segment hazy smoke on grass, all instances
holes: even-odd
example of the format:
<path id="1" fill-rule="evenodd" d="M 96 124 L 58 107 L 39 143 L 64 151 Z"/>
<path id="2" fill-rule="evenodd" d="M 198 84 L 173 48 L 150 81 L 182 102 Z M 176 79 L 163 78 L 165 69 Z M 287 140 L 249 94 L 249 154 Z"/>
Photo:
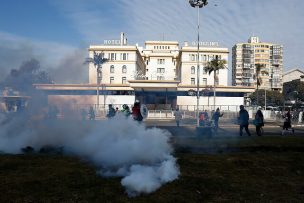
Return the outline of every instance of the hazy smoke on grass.
<path id="1" fill-rule="evenodd" d="M 26 117 L 19 116 L 7 122 L 5 117 L 1 114 L 0 147 L 0 151 L 8 153 L 20 153 L 20 149 L 30 145 L 37 150 L 44 146 L 63 147 L 65 153 L 73 154 L 90 161 L 94 163 L 98 169 L 98 173 L 103 176 L 122 176 L 121 184 L 125 187 L 129 196 L 135 196 L 141 193 L 149 193 L 155 191 L 163 184 L 175 180 L 179 175 L 179 169 L 176 163 L 176 159 L 171 155 L 172 149 L 168 142 L 170 138 L 170 132 L 155 128 L 147 129 L 143 124 L 139 124 L 131 119 L 127 119 L 123 116 L 118 116 L 109 120 L 95 122 L 84 122 L 72 120 L 41 122 L 30 122 Z"/>

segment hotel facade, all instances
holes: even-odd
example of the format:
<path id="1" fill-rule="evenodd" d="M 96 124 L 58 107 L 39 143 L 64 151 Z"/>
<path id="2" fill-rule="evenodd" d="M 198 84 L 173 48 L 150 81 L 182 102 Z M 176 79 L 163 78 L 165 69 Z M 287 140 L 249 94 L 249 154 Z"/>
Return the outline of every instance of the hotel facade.
<path id="1" fill-rule="evenodd" d="M 256 65 L 260 64 L 264 66 L 259 74 L 259 76 L 262 82 L 259 88 L 263 89 L 272 90 L 282 91 L 283 83 L 283 46 L 276 44 L 260 42 L 260 39 L 257 37 L 251 37 L 248 41 L 248 43 L 239 43 L 235 45 L 232 49 L 232 86 L 256 86 L 257 80 L 257 76 Z"/>
<path id="2" fill-rule="evenodd" d="M 91 45 L 88 49 L 88 54 L 90 58 L 94 58 L 94 54 L 100 54 L 103 58 L 107 59 L 98 70 L 94 63 L 89 63 L 89 84 L 37 84 L 36 88 L 46 92 L 48 96 L 48 100 L 50 104 L 59 106 L 71 102 L 77 105 L 94 105 L 100 108 L 107 108 L 108 103 L 117 106 L 124 104 L 132 105 L 135 100 L 139 100 L 143 103 L 147 105 L 148 109 L 174 109 L 178 106 L 183 109 L 192 110 L 196 108 L 197 97 L 191 93 L 197 91 L 197 74 L 200 81 L 199 85 L 200 97 L 200 109 L 205 109 L 212 106 L 215 102 L 215 106 L 236 106 L 244 104 L 246 96 L 254 91 L 254 87 L 236 87 L 228 86 L 228 69 L 222 69 L 218 71 L 216 85 L 216 97 L 214 97 L 214 81 L 213 72 L 210 76 L 204 69 L 207 63 L 214 58 L 224 59 L 228 61 L 229 48 L 223 48 L 216 46 L 203 46 L 199 48 L 199 59 L 200 71 L 197 73 L 198 55 L 197 43 L 190 44 L 186 41 L 182 47 L 177 41 L 146 41 L 144 48 L 137 45 L 128 45 L 125 35 L 121 33 L 120 40 L 105 40 L 103 45 Z"/>

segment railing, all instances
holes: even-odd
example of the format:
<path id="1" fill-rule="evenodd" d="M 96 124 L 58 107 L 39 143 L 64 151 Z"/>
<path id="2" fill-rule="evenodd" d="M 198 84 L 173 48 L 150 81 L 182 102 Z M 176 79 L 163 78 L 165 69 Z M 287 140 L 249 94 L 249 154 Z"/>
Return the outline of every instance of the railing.
<path id="1" fill-rule="evenodd" d="M 89 108 L 92 106 L 95 112 L 96 119 L 105 119 L 108 112 L 108 105 L 104 106 L 104 105 L 75 105 L 67 107 L 58 107 L 59 112 L 58 115 L 59 118 L 64 118 L 68 117 L 81 119 L 83 109 L 88 113 Z M 210 118 L 216 108 L 219 108 L 221 113 L 223 113 L 223 117 L 221 117 L 221 120 L 236 120 L 238 116 L 239 110 L 239 105 L 226 105 L 212 106 L 202 105 L 198 107 L 200 112 L 205 111 L 207 112 Z M 148 115 L 147 119 L 174 119 L 174 109 L 152 110 L 148 110 Z M 196 119 L 197 117 L 196 105 L 179 105 L 179 109 L 182 114 L 183 119 Z M 269 120 L 279 122 L 283 122 L 283 113 L 278 111 L 268 110 L 262 110 L 265 120 Z M 303 112 L 300 117 L 299 112 L 292 112 L 293 118 L 293 123 L 303 123 Z M 250 119 L 254 119 L 256 111 L 257 111 L 257 107 L 251 106 L 245 106 L 245 109 L 248 111 Z M 116 104 L 113 106 L 115 109 L 117 106 L 120 111 L 123 104 Z M 129 104 L 130 111 L 133 105 Z"/>

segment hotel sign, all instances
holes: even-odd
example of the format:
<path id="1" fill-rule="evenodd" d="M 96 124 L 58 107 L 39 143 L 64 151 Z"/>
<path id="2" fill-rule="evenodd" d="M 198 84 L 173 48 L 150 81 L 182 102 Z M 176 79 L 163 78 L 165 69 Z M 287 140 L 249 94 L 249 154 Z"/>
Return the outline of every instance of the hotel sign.
<path id="1" fill-rule="evenodd" d="M 120 45 L 121 44 L 121 40 L 104 40 L 104 45 Z"/>
<path id="2" fill-rule="evenodd" d="M 218 47 L 219 46 L 219 42 L 206 42 L 200 41 L 199 44 L 199 46 L 212 47 Z M 192 44 L 193 46 L 197 46 L 197 41 L 193 41 Z"/>

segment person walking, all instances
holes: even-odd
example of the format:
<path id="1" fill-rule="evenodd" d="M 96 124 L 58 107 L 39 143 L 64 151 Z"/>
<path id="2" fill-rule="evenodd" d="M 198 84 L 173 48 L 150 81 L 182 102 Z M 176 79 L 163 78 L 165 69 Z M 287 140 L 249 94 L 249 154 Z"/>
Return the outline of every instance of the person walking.
<path id="1" fill-rule="evenodd" d="M 287 129 L 291 128 L 291 114 L 289 109 L 286 114 L 284 116 L 283 130 L 289 130 Z"/>
<path id="2" fill-rule="evenodd" d="M 248 128 L 249 122 L 249 115 L 247 111 L 247 109 L 246 111 L 243 105 L 240 105 L 239 117 L 238 119 L 240 127 L 240 136 L 242 136 L 243 132 L 243 128 L 245 128 L 245 130 L 248 136 L 251 136 L 251 134 Z"/>
<path id="3" fill-rule="evenodd" d="M 180 112 L 178 107 L 177 107 L 175 112 L 174 113 L 176 124 L 178 128 L 180 126 L 180 122 L 182 118 L 182 113 Z"/>
<path id="4" fill-rule="evenodd" d="M 91 120 L 95 120 L 95 113 L 93 107 L 91 106 L 89 110 L 89 119 Z"/>
<path id="5" fill-rule="evenodd" d="M 264 117 L 262 111 L 259 109 L 256 113 L 254 123 L 256 127 L 256 132 L 258 136 L 262 136 L 262 131 L 261 129 L 263 125 L 264 127 Z"/>
<path id="6" fill-rule="evenodd" d="M 111 103 L 110 105 L 109 103 L 108 108 L 109 108 L 108 112 L 107 117 L 110 118 L 114 117 L 116 114 L 116 112 Z"/>
<path id="7" fill-rule="evenodd" d="M 217 132 L 218 128 L 218 126 L 219 118 L 223 116 L 223 112 L 221 115 L 220 110 L 218 107 L 215 112 L 214 112 L 212 116 L 212 120 L 214 120 L 214 126 L 215 134 Z"/>

